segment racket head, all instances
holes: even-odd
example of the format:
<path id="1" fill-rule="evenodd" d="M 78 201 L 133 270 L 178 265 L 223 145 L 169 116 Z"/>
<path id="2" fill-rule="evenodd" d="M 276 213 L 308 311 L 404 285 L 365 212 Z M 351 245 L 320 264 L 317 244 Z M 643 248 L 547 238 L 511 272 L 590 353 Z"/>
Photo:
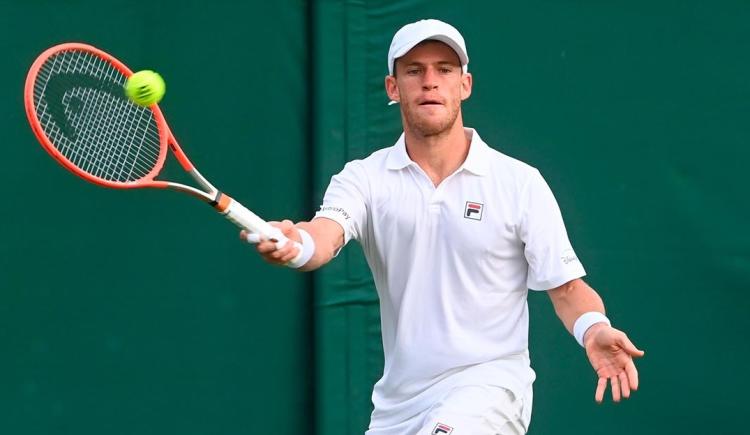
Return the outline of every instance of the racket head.
<path id="1" fill-rule="evenodd" d="M 24 92 L 26 114 L 35 135 L 46 151 L 68 170 L 92 183 L 114 188 L 165 187 L 165 182 L 153 180 L 164 165 L 171 134 L 162 113 L 156 104 L 149 107 L 138 106 L 126 97 L 123 86 L 133 72 L 120 61 L 100 49 L 81 43 L 65 43 L 47 49 L 36 59 L 27 75 Z"/>

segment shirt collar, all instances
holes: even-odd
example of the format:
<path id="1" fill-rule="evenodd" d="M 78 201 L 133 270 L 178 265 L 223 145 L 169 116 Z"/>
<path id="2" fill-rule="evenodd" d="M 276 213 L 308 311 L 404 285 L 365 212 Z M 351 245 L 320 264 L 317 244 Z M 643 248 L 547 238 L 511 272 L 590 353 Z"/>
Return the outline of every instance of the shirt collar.
<path id="1" fill-rule="evenodd" d="M 458 170 L 465 169 L 477 175 L 486 175 L 489 171 L 489 160 L 486 156 L 488 145 L 483 141 L 475 130 L 471 128 L 465 128 L 466 131 L 471 134 L 471 141 L 469 151 L 465 160 Z M 411 160 L 406 150 L 404 133 L 403 132 L 389 152 L 387 159 L 387 169 L 399 170 L 416 163 Z"/>
<path id="2" fill-rule="evenodd" d="M 489 147 L 481 138 L 477 132 L 471 128 L 464 129 L 471 134 L 472 139 L 467 157 L 459 169 L 465 169 L 477 175 L 483 176 L 489 174 L 490 169 L 489 166 L 490 159 L 488 155 Z"/>
<path id="3" fill-rule="evenodd" d="M 405 143 L 405 135 L 403 132 L 388 154 L 387 161 L 387 169 L 400 170 L 414 163 L 407 154 Z"/>

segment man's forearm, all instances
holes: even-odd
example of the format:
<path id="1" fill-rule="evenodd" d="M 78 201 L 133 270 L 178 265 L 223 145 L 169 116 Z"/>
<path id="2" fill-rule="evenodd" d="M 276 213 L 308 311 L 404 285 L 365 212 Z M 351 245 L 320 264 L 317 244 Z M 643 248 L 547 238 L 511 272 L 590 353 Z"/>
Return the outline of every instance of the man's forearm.
<path id="1" fill-rule="evenodd" d="M 309 233 L 315 244 L 315 250 L 309 261 L 298 270 L 302 271 L 311 271 L 321 267 L 329 262 L 343 245 L 344 239 L 343 230 L 338 224 L 331 220 L 327 219 L 314 219 L 313 221 L 307 222 L 300 222 L 294 225 L 298 228 L 302 229 Z"/>
<path id="2" fill-rule="evenodd" d="M 548 293 L 558 316 L 568 331 L 572 334 L 575 321 L 583 314 L 587 312 L 596 312 L 605 313 L 605 308 L 602 300 L 598 293 L 581 279 L 575 279 L 563 285 L 548 291 Z"/>

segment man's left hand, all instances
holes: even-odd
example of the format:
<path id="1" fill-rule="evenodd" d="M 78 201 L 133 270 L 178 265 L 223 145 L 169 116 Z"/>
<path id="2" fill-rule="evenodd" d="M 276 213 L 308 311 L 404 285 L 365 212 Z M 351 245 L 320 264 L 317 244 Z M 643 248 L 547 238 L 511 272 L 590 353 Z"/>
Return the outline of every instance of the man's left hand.
<path id="1" fill-rule="evenodd" d="M 603 322 L 592 326 L 586 333 L 584 337 L 584 344 L 588 358 L 599 378 L 595 394 L 595 400 L 600 404 L 603 400 L 608 381 L 610 383 L 613 402 L 619 402 L 622 397 L 629 398 L 631 391 L 638 390 L 638 373 L 633 360 L 644 355 L 643 351 L 636 348 L 625 333 L 609 326 Z"/>

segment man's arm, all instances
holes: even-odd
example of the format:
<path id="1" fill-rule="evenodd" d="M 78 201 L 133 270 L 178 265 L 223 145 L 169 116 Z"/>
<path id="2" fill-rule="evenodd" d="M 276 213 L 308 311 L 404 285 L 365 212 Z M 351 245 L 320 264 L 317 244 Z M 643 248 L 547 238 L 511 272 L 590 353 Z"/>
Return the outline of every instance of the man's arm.
<path id="1" fill-rule="evenodd" d="M 584 332 L 583 343 L 588 357 L 599 378 L 595 395 L 595 401 L 602 402 L 608 380 L 611 386 L 613 401 L 619 402 L 621 395 L 627 399 L 630 395 L 630 391 L 638 389 L 638 374 L 632 357 L 642 357 L 644 352 L 637 349 L 624 333 L 610 326 L 605 322 L 600 322 L 592 325 Z M 574 279 L 559 287 L 549 290 L 548 293 L 558 316 L 569 332 L 573 335 L 576 321 L 585 313 L 597 312 L 604 314 L 604 305 L 600 296 L 581 279 Z"/>
<path id="2" fill-rule="evenodd" d="M 268 222 L 272 225 L 280 229 L 285 236 L 291 240 L 302 243 L 302 238 L 298 229 L 306 231 L 311 237 L 314 243 L 314 249 L 312 257 L 298 270 L 303 271 L 315 270 L 329 262 L 344 244 L 344 229 L 334 220 L 320 217 L 308 222 L 300 222 L 295 225 L 287 219 L 281 222 Z M 279 265 L 284 265 L 296 257 L 299 250 L 290 243 L 279 249 L 273 241 L 260 241 L 255 248 L 268 263 Z M 240 236 L 242 240 L 247 240 L 245 232 L 241 232 Z"/>
<path id="3" fill-rule="evenodd" d="M 308 232 L 311 236 L 315 243 L 315 250 L 313 255 L 309 261 L 299 270 L 304 271 L 312 271 L 328 263 L 344 245 L 344 231 L 340 224 L 331 219 L 320 217 L 308 222 L 300 222 L 295 226 Z"/>
<path id="4" fill-rule="evenodd" d="M 599 312 L 604 314 L 605 310 L 603 302 L 600 296 L 589 286 L 582 279 L 578 278 L 570 281 L 553 289 L 547 291 L 555 309 L 556 313 L 568 331 L 572 334 L 575 321 L 583 314 L 587 312 Z"/>

